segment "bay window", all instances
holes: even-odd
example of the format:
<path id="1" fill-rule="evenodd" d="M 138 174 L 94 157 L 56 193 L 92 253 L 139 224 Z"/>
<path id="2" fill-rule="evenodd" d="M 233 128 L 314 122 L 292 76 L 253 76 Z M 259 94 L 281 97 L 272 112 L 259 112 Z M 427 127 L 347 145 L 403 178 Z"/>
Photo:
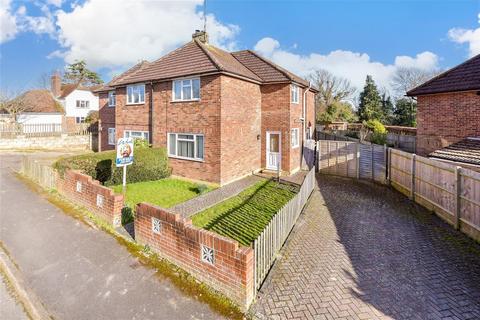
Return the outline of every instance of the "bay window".
<path id="1" fill-rule="evenodd" d="M 181 101 L 200 100 L 200 78 L 194 78 L 192 79 L 184 79 L 174 80 L 172 86 L 172 95 L 173 101 Z"/>
<path id="2" fill-rule="evenodd" d="M 135 85 L 131 85 L 127 86 L 127 104 L 140 104 L 145 103 L 145 85 L 143 84 L 139 84 Z"/>
<path id="3" fill-rule="evenodd" d="M 204 160 L 204 136 L 201 134 L 195 134 L 173 133 L 168 133 L 168 155 L 171 157 L 194 160 Z"/>

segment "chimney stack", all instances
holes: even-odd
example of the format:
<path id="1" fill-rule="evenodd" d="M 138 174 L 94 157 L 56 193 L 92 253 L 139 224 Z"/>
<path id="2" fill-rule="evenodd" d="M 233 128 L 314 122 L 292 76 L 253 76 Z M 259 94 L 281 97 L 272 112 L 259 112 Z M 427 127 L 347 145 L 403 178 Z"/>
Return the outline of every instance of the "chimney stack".
<path id="1" fill-rule="evenodd" d="M 56 98 L 60 96 L 61 88 L 61 80 L 60 73 L 57 71 L 53 73 L 51 77 L 51 91 L 54 97 Z"/>
<path id="2" fill-rule="evenodd" d="M 195 32 L 196 33 L 192 34 L 192 39 L 197 40 L 205 44 L 208 43 L 208 33 L 205 31 L 195 30 Z"/>

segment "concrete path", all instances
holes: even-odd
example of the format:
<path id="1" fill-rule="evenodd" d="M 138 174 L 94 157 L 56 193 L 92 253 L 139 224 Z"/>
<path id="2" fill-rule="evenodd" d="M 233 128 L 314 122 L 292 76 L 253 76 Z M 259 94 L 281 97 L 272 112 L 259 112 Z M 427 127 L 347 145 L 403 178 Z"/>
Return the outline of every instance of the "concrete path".
<path id="1" fill-rule="evenodd" d="M 18 168 L 20 156 L 1 154 L 0 159 L 0 239 L 21 271 L 27 284 L 44 304 L 54 319 L 215 319 L 222 318 L 206 305 L 183 293 L 169 280 L 156 275 L 155 271 L 142 265 L 110 236 L 101 231 L 90 228 L 65 214 L 40 196 L 29 189 L 11 173 L 11 168 Z"/>
<path id="2" fill-rule="evenodd" d="M 282 257 L 275 265 L 263 286 L 257 303 L 252 311 L 261 319 L 480 319 L 480 245 L 444 223 L 437 217 L 414 205 L 402 195 L 386 187 L 340 178 L 319 176 L 319 190 L 314 191 L 310 202 L 281 253 Z"/>
<path id="3" fill-rule="evenodd" d="M 0 319 L 15 320 L 27 320 L 29 319 L 20 302 L 16 299 L 15 294 L 12 290 L 8 285 L 4 276 L 0 273 Z"/>
<path id="4" fill-rule="evenodd" d="M 177 205 L 169 209 L 173 212 L 179 213 L 183 215 L 184 217 L 188 217 L 196 213 L 206 209 L 215 205 L 225 200 L 238 194 L 255 183 L 261 180 L 263 178 L 256 176 L 248 176 L 244 178 L 221 187 L 217 189 L 200 196 L 187 201 Z"/>

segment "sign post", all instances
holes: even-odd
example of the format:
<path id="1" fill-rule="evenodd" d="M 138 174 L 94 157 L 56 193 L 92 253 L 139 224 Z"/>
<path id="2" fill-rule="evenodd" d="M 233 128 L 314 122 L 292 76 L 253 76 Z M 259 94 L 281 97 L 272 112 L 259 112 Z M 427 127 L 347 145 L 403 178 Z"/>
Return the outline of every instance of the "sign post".
<path id="1" fill-rule="evenodd" d="M 126 166 L 133 164 L 133 156 L 134 146 L 133 148 L 134 143 L 132 138 L 121 138 L 117 141 L 117 145 L 116 152 L 117 150 L 116 161 L 116 167 L 123 167 L 123 186 L 122 191 L 125 196 L 126 190 Z"/>

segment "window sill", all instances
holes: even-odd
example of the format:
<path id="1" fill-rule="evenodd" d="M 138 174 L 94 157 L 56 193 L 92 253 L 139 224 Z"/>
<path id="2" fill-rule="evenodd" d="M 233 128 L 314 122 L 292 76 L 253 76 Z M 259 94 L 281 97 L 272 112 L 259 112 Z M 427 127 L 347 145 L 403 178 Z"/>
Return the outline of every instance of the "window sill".
<path id="1" fill-rule="evenodd" d="M 200 162 L 202 163 L 206 161 L 203 159 L 196 159 L 184 157 L 169 155 L 167 156 L 170 158 L 181 160 L 184 160 L 196 162 Z"/>
<path id="2" fill-rule="evenodd" d="M 299 148 L 299 145 L 295 145 L 297 146 L 293 146 L 290 148 L 295 149 Z"/>
<path id="3" fill-rule="evenodd" d="M 192 99 L 188 100 L 171 100 L 171 103 L 176 103 L 191 102 L 198 102 L 201 100 L 199 99 Z"/>
<path id="4" fill-rule="evenodd" d="M 126 103 L 125 106 L 133 106 L 138 105 L 136 106 L 141 105 L 145 105 L 145 102 L 140 102 L 138 103 Z"/>
<path id="5" fill-rule="evenodd" d="M 109 108 L 114 108 L 116 106 L 114 105 L 108 105 Z"/>

